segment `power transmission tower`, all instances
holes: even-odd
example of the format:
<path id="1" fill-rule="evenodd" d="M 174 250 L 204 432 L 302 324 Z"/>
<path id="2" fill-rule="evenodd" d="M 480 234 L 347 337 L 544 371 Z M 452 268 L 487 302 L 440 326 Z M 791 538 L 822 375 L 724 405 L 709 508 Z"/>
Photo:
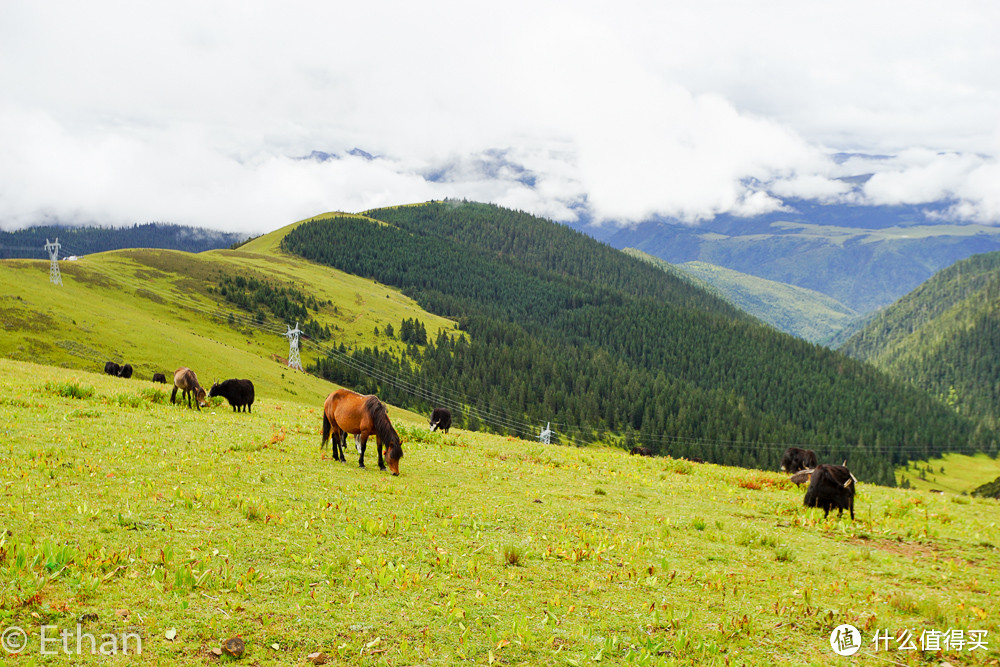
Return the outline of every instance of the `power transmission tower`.
<path id="1" fill-rule="evenodd" d="M 57 236 L 54 242 L 50 242 L 46 239 L 45 249 L 48 253 L 51 261 L 50 270 L 50 280 L 52 284 L 58 285 L 62 285 L 61 273 L 58 264 L 58 258 L 60 246 Z"/>
<path id="2" fill-rule="evenodd" d="M 289 328 L 285 336 L 289 338 L 290 344 L 288 360 L 288 367 L 302 371 L 303 369 L 301 362 L 299 348 L 299 337 L 302 332 L 298 328 L 297 322 L 295 329 Z"/>
<path id="3" fill-rule="evenodd" d="M 551 439 L 552 431 L 550 428 L 550 424 L 548 421 L 546 427 L 539 435 L 539 440 L 544 444 L 551 444 Z"/>

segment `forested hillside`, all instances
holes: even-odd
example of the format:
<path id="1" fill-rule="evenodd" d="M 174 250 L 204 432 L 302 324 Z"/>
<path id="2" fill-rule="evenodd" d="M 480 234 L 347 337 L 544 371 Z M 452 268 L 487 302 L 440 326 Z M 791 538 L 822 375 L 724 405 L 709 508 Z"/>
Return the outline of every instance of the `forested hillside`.
<path id="1" fill-rule="evenodd" d="M 691 262 L 675 265 L 637 249 L 625 248 L 623 252 L 648 262 L 666 271 L 688 276 L 690 280 L 721 296 L 734 305 L 779 330 L 812 342 L 826 344 L 859 317 L 857 313 L 824 294 L 792 285 L 768 280 L 704 262 Z"/>
<path id="2" fill-rule="evenodd" d="M 941 398 L 961 414 L 983 419 L 994 429 L 1000 421 L 1000 251 L 972 256 L 942 271 L 875 317 L 869 325 L 849 339 L 840 350 L 853 357 L 867 361 Z"/>
<path id="3" fill-rule="evenodd" d="M 411 345 L 402 359 L 370 349 L 352 351 L 356 358 L 381 370 L 382 378 L 402 377 L 456 406 L 473 402 L 480 410 L 461 410 L 459 421 L 475 427 L 482 415 L 501 415 L 509 431 L 525 436 L 550 420 L 563 442 L 618 437 L 676 456 L 694 456 L 736 465 L 776 468 L 783 448 L 794 442 L 818 449 L 822 460 L 848 460 L 864 479 L 892 485 L 894 463 L 943 451 L 995 447 L 992 432 L 975 432 L 972 423 L 919 391 L 837 353 L 774 331 L 697 287 L 558 224 L 494 206 L 451 202 L 369 211 L 369 219 L 344 216 L 304 223 L 286 235 L 281 246 L 289 252 L 400 288 L 429 311 L 458 320 L 470 338 L 441 335 L 425 346 Z M 425 411 L 431 404 L 368 374 L 354 374 L 330 358 L 319 369 L 334 380 L 377 391 L 391 401 Z"/>
<path id="4" fill-rule="evenodd" d="M 0 231 L 0 259 L 19 258 L 47 258 L 44 246 L 47 240 L 52 241 L 58 238 L 61 245 L 60 257 L 85 254 L 130 248 L 147 248 L 170 249 L 196 253 L 214 249 L 227 248 L 245 239 L 247 235 L 161 223 L 148 223 L 122 227 L 92 227 L 37 226 L 15 231 Z"/>

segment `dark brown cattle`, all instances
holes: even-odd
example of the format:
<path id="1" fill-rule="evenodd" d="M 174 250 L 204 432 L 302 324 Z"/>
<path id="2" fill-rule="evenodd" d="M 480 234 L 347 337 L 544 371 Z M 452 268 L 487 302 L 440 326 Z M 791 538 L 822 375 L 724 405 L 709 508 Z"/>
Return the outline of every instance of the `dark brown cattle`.
<path id="1" fill-rule="evenodd" d="M 165 374 L 161 373 L 154 373 L 151 381 L 161 383 L 166 383 L 166 379 Z"/>
<path id="2" fill-rule="evenodd" d="M 648 448 L 639 446 L 635 446 L 630 449 L 630 455 L 653 456 L 653 451 Z"/>
<path id="3" fill-rule="evenodd" d="M 251 407 L 254 401 L 255 393 L 253 382 L 246 379 L 228 379 L 220 383 L 214 383 L 208 394 L 209 397 L 220 396 L 225 397 L 235 411 L 242 411 L 251 412 Z"/>
<path id="4" fill-rule="evenodd" d="M 852 521 L 854 518 L 854 502 L 856 479 L 846 467 L 841 465 L 821 464 L 814 469 L 810 478 L 810 483 L 804 498 L 804 506 L 809 507 L 815 507 L 824 509 L 824 519 L 832 509 L 839 509 L 838 516 L 842 515 L 844 509 L 849 509 Z"/>
<path id="5" fill-rule="evenodd" d="M 450 411 L 445 408 L 435 408 L 432 413 L 432 415 L 429 423 L 430 431 L 440 430 L 447 434 L 452 424 L 452 417 Z"/>
<path id="6" fill-rule="evenodd" d="M 815 468 L 818 462 L 814 451 L 793 447 L 789 447 L 785 452 L 782 458 L 781 465 L 781 469 L 786 472 L 793 474 L 806 469 Z"/>

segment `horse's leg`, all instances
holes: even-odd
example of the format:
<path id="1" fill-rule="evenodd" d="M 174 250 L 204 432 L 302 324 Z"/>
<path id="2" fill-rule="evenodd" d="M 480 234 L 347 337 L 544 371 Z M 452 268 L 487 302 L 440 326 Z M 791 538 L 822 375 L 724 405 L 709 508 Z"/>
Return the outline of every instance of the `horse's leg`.
<path id="1" fill-rule="evenodd" d="M 339 460 L 342 462 L 346 462 L 346 458 L 345 454 L 346 448 L 346 443 L 347 433 L 342 431 L 338 439 L 339 451 Z"/>
<path id="2" fill-rule="evenodd" d="M 355 437 L 360 439 L 356 440 L 359 450 L 359 467 L 364 468 L 364 457 L 368 435 L 363 432 L 358 436 Z"/>
<path id="3" fill-rule="evenodd" d="M 359 435 L 354 433 L 353 437 L 356 449 L 359 456 L 362 452 L 361 445 L 359 439 Z M 346 434 L 345 436 L 345 446 L 346 444 Z"/>
<path id="4" fill-rule="evenodd" d="M 344 452 L 343 442 L 347 434 L 335 426 L 332 444 L 332 456 L 334 461 L 345 461 L 343 450 Z"/>
<path id="5" fill-rule="evenodd" d="M 175 385 L 171 394 L 171 398 L 170 401 L 172 404 L 175 403 L 176 396 L 178 389 L 179 388 Z"/>
<path id="6" fill-rule="evenodd" d="M 376 439 L 378 455 L 378 465 L 380 470 L 384 471 L 386 468 L 383 458 L 382 446 L 379 438 L 376 434 Z"/>

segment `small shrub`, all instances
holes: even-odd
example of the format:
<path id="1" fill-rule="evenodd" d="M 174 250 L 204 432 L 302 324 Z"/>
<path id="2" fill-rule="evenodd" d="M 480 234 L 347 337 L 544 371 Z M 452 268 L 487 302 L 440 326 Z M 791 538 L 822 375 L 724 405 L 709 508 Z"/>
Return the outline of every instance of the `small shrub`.
<path id="1" fill-rule="evenodd" d="M 144 399 L 153 404 L 166 404 L 168 401 L 167 393 L 155 388 L 149 387 L 144 389 L 139 393 Z"/>
<path id="2" fill-rule="evenodd" d="M 794 551 L 787 545 L 782 544 L 774 547 L 775 559 L 780 562 L 790 562 L 794 560 Z"/>
<path id="3" fill-rule="evenodd" d="M 700 518 L 696 518 L 692 521 L 692 525 L 696 530 L 701 531 L 705 530 L 707 524 L 705 520 L 699 517 Z"/>
<path id="4" fill-rule="evenodd" d="M 56 395 L 67 398 L 86 399 L 92 397 L 95 392 L 94 387 L 84 386 L 70 382 L 54 382 L 50 381 L 45 383 L 45 390 Z"/>
<path id="5" fill-rule="evenodd" d="M 687 460 L 681 459 L 675 459 L 668 457 L 665 460 L 665 470 L 678 474 L 690 474 L 693 468 L 693 464 Z"/>
<path id="6" fill-rule="evenodd" d="M 519 546 L 511 544 L 507 544 L 503 546 L 502 551 L 505 565 L 510 566 L 523 566 L 526 560 L 526 552 Z"/>
<path id="7" fill-rule="evenodd" d="M 919 605 L 915 598 L 906 591 L 898 590 L 888 597 L 887 603 L 896 609 L 900 612 L 906 614 L 916 614 L 919 609 Z"/>
<path id="8" fill-rule="evenodd" d="M 109 403 L 115 404 L 121 407 L 138 408 L 147 406 L 147 404 L 143 397 L 133 394 L 117 394 L 109 399 Z"/>
<path id="9" fill-rule="evenodd" d="M 753 490 L 757 490 L 769 488 L 774 488 L 785 489 L 791 487 L 792 484 L 788 478 L 767 476 L 762 474 L 757 474 L 748 477 L 744 477 L 737 480 L 737 485 L 742 488 Z"/>
<path id="10" fill-rule="evenodd" d="M 596 487 L 593 494 L 603 496 L 607 495 L 607 493 L 603 488 L 599 487 Z"/>

